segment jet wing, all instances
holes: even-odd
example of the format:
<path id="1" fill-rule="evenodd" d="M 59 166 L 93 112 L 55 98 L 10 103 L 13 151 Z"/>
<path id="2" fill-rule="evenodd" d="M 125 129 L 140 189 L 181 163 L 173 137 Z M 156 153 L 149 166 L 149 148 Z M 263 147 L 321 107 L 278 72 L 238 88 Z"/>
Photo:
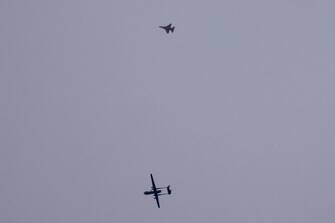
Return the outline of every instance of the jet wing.
<path id="1" fill-rule="evenodd" d="M 166 33 L 170 33 L 169 32 L 171 29 L 171 25 L 173 24 L 170 24 L 166 26 L 158 26 L 163 29 L 164 29 Z"/>
<path id="2" fill-rule="evenodd" d="M 154 194 L 154 195 L 158 208 L 160 208 L 159 197 L 157 193 Z"/>
<path id="3" fill-rule="evenodd" d="M 152 183 L 152 189 L 155 193 L 156 195 L 157 191 L 157 188 L 156 188 L 152 174 L 150 174 Z"/>

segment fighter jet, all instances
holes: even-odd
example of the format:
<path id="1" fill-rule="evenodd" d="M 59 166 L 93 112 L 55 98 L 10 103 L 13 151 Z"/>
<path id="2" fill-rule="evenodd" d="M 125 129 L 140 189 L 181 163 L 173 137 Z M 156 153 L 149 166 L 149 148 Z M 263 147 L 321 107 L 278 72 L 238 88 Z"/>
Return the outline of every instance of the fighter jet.
<path id="1" fill-rule="evenodd" d="M 165 26 L 159 26 L 159 28 L 161 28 L 165 30 L 167 34 L 171 31 L 173 33 L 175 28 L 173 25 L 173 28 L 171 22 L 169 25 Z"/>
<path id="2" fill-rule="evenodd" d="M 171 195 L 172 191 L 169 184 L 167 187 L 156 187 L 153 177 L 152 173 L 151 175 L 150 173 L 151 178 L 152 186 L 150 191 L 146 191 L 145 190 L 144 195 L 153 195 L 155 200 L 156 200 L 156 201 L 158 208 L 160 208 L 159 197 L 159 196 L 166 195 Z M 162 190 L 160 189 L 164 189 L 166 188 L 167 192 L 168 193 L 162 193 Z"/>

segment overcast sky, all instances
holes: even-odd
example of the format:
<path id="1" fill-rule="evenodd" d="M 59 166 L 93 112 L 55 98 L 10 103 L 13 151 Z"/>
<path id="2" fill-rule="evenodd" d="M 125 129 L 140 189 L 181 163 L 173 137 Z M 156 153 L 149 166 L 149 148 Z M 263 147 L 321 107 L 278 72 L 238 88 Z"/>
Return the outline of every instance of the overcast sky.
<path id="1" fill-rule="evenodd" d="M 179 222 L 280 223 L 285 222 L 300 223 L 335 222 L 335 161 L 335 86 L 335 60 L 334 1 L 320 0 L 239 0 L 218 1 L 148 0 L 139 1 L 121 0 L 29 0 L 0 0 L 0 223 L 54 223 L 129 222 L 164 223 Z M 157 186 L 171 185 L 174 194 L 161 198 L 161 209 L 157 208 L 154 199 L 143 194 L 151 185 L 149 173 L 154 174 Z M 175 24 L 175 33 L 167 35 L 158 25 Z"/>

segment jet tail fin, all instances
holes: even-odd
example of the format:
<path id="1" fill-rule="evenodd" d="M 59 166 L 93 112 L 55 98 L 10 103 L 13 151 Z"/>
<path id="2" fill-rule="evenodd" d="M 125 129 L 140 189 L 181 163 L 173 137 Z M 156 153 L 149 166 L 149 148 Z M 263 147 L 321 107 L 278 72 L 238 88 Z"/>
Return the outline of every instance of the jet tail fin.
<path id="1" fill-rule="evenodd" d="M 175 27 L 172 27 L 171 30 L 172 34 L 174 31 Z"/>

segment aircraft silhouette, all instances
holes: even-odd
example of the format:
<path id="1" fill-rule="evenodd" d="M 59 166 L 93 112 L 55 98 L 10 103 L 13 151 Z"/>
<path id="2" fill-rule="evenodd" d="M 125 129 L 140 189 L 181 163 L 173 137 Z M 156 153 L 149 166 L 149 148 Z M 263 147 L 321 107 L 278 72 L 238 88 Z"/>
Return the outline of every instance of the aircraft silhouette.
<path id="1" fill-rule="evenodd" d="M 173 28 L 171 22 L 169 25 L 165 26 L 159 26 L 159 28 L 161 28 L 165 30 L 167 34 L 171 31 L 173 33 L 175 28 L 173 25 Z"/>
<path id="2" fill-rule="evenodd" d="M 170 195 L 172 192 L 171 188 L 170 190 L 170 185 L 169 185 L 166 187 L 159 187 L 157 188 L 154 181 L 152 174 L 150 174 L 151 178 L 152 186 L 150 191 L 146 191 L 145 190 L 144 195 L 153 195 L 155 200 L 156 200 L 158 208 L 160 208 L 159 197 L 159 196 L 166 195 Z M 160 189 L 164 189 L 165 188 L 167 189 L 167 193 L 162 193 L 162 190 Z"/>

